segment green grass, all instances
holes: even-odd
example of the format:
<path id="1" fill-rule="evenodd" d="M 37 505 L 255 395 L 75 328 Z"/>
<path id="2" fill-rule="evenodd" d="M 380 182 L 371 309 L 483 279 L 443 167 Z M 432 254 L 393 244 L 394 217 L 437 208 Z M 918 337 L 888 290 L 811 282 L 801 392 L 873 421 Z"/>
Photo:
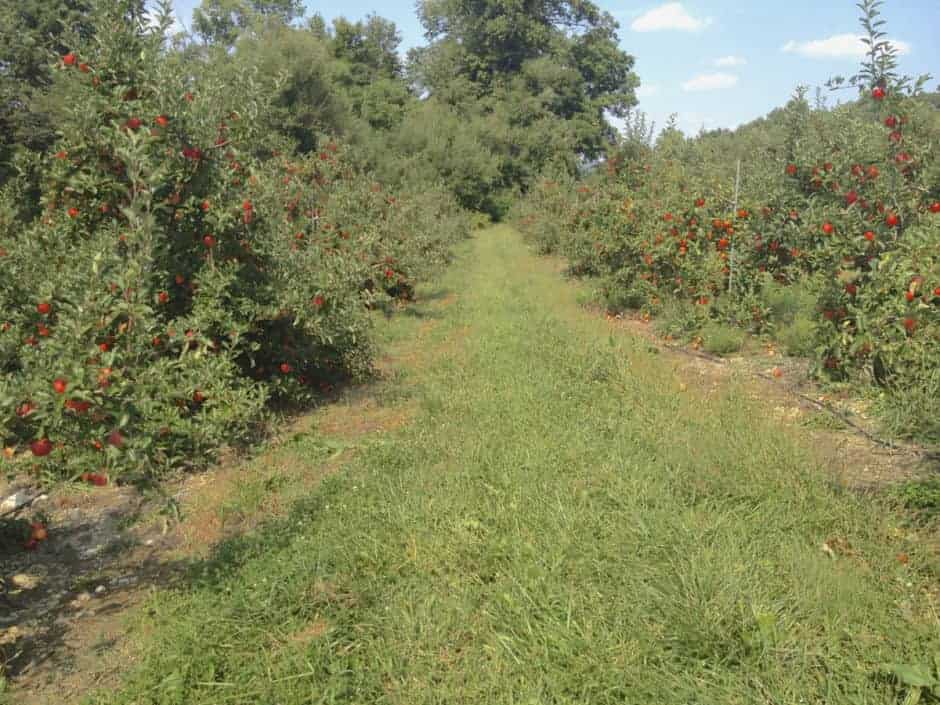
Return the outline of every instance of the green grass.
<path id="1" fill-rule="evenodd" d="M 811 357 L 815 351 L 815 339 L 816 323 L 808 317 L 799 315 L 790 322 L 785 324 L 780 328 L 775 337 L 782 343 L 787 354 L 793 356 Z"/>
<path id="2" fill-rule="evenodd" d="M 927 523 L 936 522 L 940 515 L 940 478 L 931 477 L 923 480 L 906 481 L 893 489 L 892 494 L 911 513 L 914 520 L 921 523 Z"/>
<path id="3" fill-rule="evenodd" d="M 894 559 L 902 544 L 887 512 L 870 500 L 834 490 L 805 447 L 734 385 L 718 396 L 681 392 L 671 363 L 626 335 L 612 337 L 604 321 L 579 313 L 576 287 L 562 284 L 506 227 L 483 231 L 443 281 L 457 301 L 441 309 L 429 343 L 443 348 L 405 378 L 421 408 L 415 422 L 364 449 L 282 519 L 223 545 L 179 587 L 156 594 L 135 624 L 142 652 L 120 688 L 90 698 L 95 703 L 220 704 L 224 703 L 569 704 L 901 703 L 906 694 L 881 668 L 881 663 L 928 664 L 940 649 L 940 630 L 921 589 L 925 579 Z M 407 316 L 384 324 L 387 342 L 413 340 L 423 319 Z M 831 557 L 820 546 L 836 537 L 849 542 L 851 551 Z"/>
<path id="4" fill-rule="evenodd" d="M 701 333 L 703 341 L 702 346 L 706 352 L 716 355 L 725 355 L 740 351 L 745 344 L 746 336 L 745 331 L 717 322 L 711 322 L 702 329 Z"/>
<path id="5" fill-rule="evenodd" d="M 800 424 L 802 428 L 813 430 L 824 430 L 835 431 L 844 430 L 849 427 L 844 420 L 837 415 L 824 411 L 814 411 L 801 417 Z"/>

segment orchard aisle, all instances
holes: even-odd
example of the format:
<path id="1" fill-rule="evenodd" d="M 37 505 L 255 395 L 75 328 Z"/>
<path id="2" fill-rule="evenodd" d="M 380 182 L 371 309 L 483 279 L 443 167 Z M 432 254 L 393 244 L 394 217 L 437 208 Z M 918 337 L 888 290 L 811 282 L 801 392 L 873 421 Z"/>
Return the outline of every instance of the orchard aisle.
<path id="1" fill-rule="evenodd" d="M 425 359 L 403 383 L 419 409 L 411 424 L 363 447 L 347 468 L 328 479 L 286 517 L 226 546 L 181 589 L 156 596 L 139 629 L 142 652 L 121 690 L 97 696 L 100 703 L 403 703 L 592 703 L 899 703 L 905 692 L 879 670 L 883 662 L 927 664 L 940 649 L 940 631 L 921 577 L 894 557 L 909 549 L 885 512 L 850 495 L 836 495 L 808 452 L 733 387 L 718 395 L 682 390 L 671 363 L 628 335 L 612 337 L 604 321 L 579 312 L 574 287 L 563 282 L 548 262 L 533 257 L 513 230 L 500 226 L 480 234 L 453 266 L 444 284 L 457 298 L 446 306 L 420 305 L 411 324 L 435 326 Z"/>

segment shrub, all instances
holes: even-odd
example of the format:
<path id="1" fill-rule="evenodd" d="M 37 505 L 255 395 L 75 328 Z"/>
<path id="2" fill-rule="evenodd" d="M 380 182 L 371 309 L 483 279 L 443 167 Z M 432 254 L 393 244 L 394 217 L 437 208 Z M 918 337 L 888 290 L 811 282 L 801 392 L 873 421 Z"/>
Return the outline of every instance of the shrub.
<path id="1" fill-rule="evenodd" d="M 792 356 L 810 357 L 814 354 L 817 334 L 816 328 L 817 324 L 812 319 L 798 314 L 776 331 L 775 336 L 783 345 L 786 353 Z"/>
<path id="2" fill-rule="evenodd" d="M 800 318 L 808 319 L 814 315 L 818 308 L 816 295 L 814 291 L 814 282 L 807 278 L 802 279 L 786 285 L 776 282 L 770 277 L 765 277 L 762 283 L 761 290 L 763 301 L 768 311 L 771 320 L 780 325 L 792 323 Z"/>
<path id="3" fill-rule="evenodd" d="M 724 355 L 742 350 L 745 340 L 745 335 L 743 331 L 717 322 L 711 322 L 702 329 L 701 334 L 703 348 L 706 352 L 717 355 Z"/>
<path id="4" fill-rule="evenodd" d="M 708 311 L 687 302 L 669 299 L 657 303 L 655 308 L 656 316 L 653 322 L 653 328 L 658 334 L 682 340 L 687 340 L 700 331 L 709 322 Z"/>

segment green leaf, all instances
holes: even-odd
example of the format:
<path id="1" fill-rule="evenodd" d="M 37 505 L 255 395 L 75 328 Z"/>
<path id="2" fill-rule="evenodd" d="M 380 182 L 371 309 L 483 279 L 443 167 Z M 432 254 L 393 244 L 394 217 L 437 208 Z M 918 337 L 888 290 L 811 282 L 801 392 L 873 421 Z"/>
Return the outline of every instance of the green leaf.
<path id="1" fill-rule="evenodd" d="M 885 664 L 884 668 L 889 672 L 902 684 L 911 687 L 932 687 L 936 686 L 940 683 L 934 675 L 930 666 L 919 664 Z"/>

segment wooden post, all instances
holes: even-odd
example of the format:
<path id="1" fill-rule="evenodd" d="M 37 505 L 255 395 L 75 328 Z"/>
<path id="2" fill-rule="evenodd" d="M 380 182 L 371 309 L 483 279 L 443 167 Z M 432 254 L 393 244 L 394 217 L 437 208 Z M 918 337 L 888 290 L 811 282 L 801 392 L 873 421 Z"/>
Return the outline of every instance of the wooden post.
<path id="1" fill-rule="evenodd" d="M 734 196 L 732 210 L 732 223 L 736 223 L 738 205 L 741 170 L 741 161 L 740 159 L 737 160 Z M 729 294 L 733 295 L 734 275 L 734 262 L 735 242 L 736 238 L 732 236 L 729 260 Z M 737 234 L 736 229 L 735 227 L 735 234 Z"/>

